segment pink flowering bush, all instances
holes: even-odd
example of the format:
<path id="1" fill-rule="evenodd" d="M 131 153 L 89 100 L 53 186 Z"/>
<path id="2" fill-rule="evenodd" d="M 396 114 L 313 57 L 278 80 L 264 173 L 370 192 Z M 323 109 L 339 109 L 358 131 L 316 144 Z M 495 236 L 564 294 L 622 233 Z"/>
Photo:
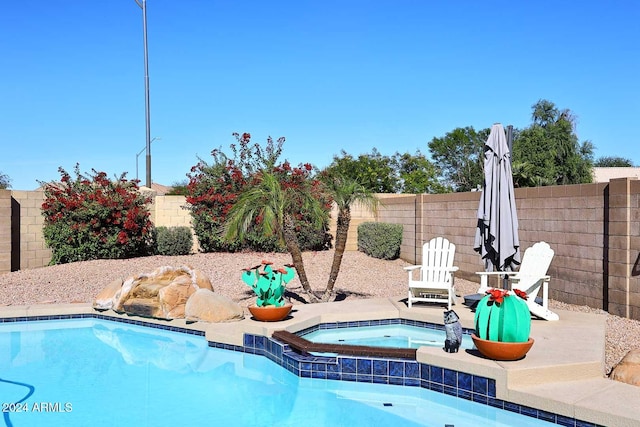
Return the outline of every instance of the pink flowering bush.
<path id="1" fill-rule="evenodd" d="M 58 168 L 61 175 L 60 182 L 44 183 L 45 200 L 42 205 L 42 214 L 45 220 L 43 232 L 47 245 L 53 250 L 51 264 L 56 264 L 95 259 L 119 259 L 152 254 L 154 250 L 154 230 L 147 205 L 151 200 L 140 193 L 136 181 L 125 179 L 125 174 L 115 180 L 108 179 L 105 173 L 92 170 L 93 174 L 88 177 L 83 176 L 76 165 L 74 178 L 62 168 Z"/>

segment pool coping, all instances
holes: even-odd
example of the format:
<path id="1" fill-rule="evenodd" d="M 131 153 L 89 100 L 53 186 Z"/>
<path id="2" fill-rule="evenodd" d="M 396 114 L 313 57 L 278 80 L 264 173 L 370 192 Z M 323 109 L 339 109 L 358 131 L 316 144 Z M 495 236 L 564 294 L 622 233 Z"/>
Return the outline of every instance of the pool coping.
<path id="1" fill-rule="evenodd" d="M 524 360 L 512 362 L 498 362 L 485 359 L 472 350 L 446 353 L 440 348 L 420 347 L 416 353 L 415 365 L 401 365 L 412 374 L 399 383 L 406 385 L 416 385 L 451 394 L 464 398 L 477 396 L 465 395 L 475 378 L 486 378 L 495 381 L 495 394 L 478 394 L 480 402 L 531 416 L 533 411 L 539 411 L 543 418 L 555 414 L 555 422 L 564 425 L 592 425 L 625 426 L 637 425 L 640 421 L 640 409 L 630 406 L 629 402 L 640 401 L 640 388 L 607 379 L 603 375 L 605 316 L 565 311 L 560 311 L 561 322 L 533 321 L 531 335 L 537 342 Z M 7 318 L 31 318 L 41 316 L 49 317 L 87 314 L 96 317 L 126 320 L 126 322 L 170 329 L 189 331 L 202 335 L 215 347 L 263 354 L 295 373 L 294 367 L 285 365 L 307 363 L 283 343 L 270 338 L 274 331 L 282 330 L 294 333 L 320 323 L 360 321 L 397 318 L 442 324 L 443 308 L 436 305 L 417 304 L 410 310 L 399 297 L 304 305 L 295 305 L 291 317 L 281 322 L 257 322 L 248 315 L 242 321 L 214 324 L 188 323 L 181 318 L 169 321 L 126 316 L 111 312 L 98 312 L 88 304 L 76 304 L 17 306 L 0 306 L 0 322 Z M 445 389 L 444 372 L 462 373 L 462 387 Z M 427 372 L 432 367 L 443 368 L 443 381 L 439 383 L 424 378 L 421 366 Z M 466 307 L 455 306 L 464 328 L 472 327 L 473 315 Z M 343 357 L 342 362 L 348 371 L 355 369 L 353 378 L 339 378 L 357 381 L 358 358 Z M 321 377 L 330 373 L 320 374 L 312 369 L 295 372 L 302 376 Z M 395 376 L 389 376 L 388 383 L 398 383 Z M 355 368 L 347 365 L 355 358 Z M 369 382 L 376 382 L 373 375 Z M 418 373 L 412 372 L 417 365 Z"/>

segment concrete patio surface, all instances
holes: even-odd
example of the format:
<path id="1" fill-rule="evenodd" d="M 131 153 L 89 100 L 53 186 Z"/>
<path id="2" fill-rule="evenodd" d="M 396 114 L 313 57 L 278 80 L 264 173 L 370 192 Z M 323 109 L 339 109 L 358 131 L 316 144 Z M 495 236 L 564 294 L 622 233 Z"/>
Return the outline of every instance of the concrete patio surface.
<path id="1" fill-rule="evenodd" d="M 496 398 L 605 426 L 640 426 L 640 388 L 607 379 L 603 374 L 606 319 L 603 315 L 557 310 L 561 320 L 555 322 L 532 320 L 531 336 L 536 341 L 524 359 L 516 361 L 502 362 L 486 359 L 475 350 L 467 350 L 456 353 L 446 353 L 439 347 L 420 347 L 417 352 L 417 361 L 450 369 L 496 379 Z M 402 297 L 301 305 L 294 305 L 291 315 L 283 321 L 269 323 L 254 321 L 249 314 L 241 321 L 213 324 L 200 322 L 188 323 L 182 319 L 169 321 L 140 318 L 146 322 L 155 323 L 204 331 L 207 340 L 221 343 L 242 346 L 244 333 L 269 336 L 276 330 L 299 331 L 320 323 L 401 318 L 443 324 L 443 306 L 432 304 L 416 304 L 409 310 Z M 87 313 L 98 313 L 88 304 L 67 304 L 59 305 L 9 306 L 0 308 L 0 318 L 23 317 Z M 463 327 L 473 329 L 473 313 L 468 307 L 459 304 L 453 307 L 459 316 Z M 107 310 L 102 315 L 117 317 L 128 317 Z"/>

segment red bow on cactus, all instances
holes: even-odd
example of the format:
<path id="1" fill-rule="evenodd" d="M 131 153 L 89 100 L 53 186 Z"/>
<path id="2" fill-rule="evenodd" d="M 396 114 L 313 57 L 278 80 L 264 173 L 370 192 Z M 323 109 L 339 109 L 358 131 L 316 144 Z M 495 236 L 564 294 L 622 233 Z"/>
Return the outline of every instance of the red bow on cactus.
<path id="1" fill-rule="evenodd" d="M 527 293 L 519 289 L 514 289 L 515 294 L 519 297 L 525 300 L 527 300 L 528 296 Z"/>
<path id="2" fill-rule="evenodd" d="M 486 291 L 487 294 L 490 295 L 490 301 L 493 301 L 499 304 L 503 302 L 504 298 L 510 295 L 508 290 L 501 289 L 497 289 L 493 288 Z M 514 289 L 513 292 L 519 297 L 525 300 L 528 298 L 528 295 L 523 291 L 519 289 Z"/>
<path id="3" fill-rule="evenodd" d="M 486 293 L 490 295 L 490 300 L 500 304 L 503 302 L 504 297 L 508 295 L 508 291 L 507 290 L 497 289 L 491 289 L 486 291 Z"/>

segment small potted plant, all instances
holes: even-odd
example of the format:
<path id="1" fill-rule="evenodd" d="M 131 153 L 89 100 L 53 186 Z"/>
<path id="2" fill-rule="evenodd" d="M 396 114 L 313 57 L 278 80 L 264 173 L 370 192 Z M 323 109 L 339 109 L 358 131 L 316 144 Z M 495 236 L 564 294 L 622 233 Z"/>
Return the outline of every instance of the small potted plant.
<path id="1" fill-rule="evenodd" d="M 243 269 L 242 280 L 253 289 L 257 296 L 255 305 L 249 306 L 249 310 L 256 320 L 269 321 L 278 321 L 283 319 L 288 315 L 293 305 L 284 300 L 285 286 L 295 275 L 295 270 L 291 264 L 278 269 L 273 269 L 271 262 L 263 260 L 261 264 L 254 267 Z"/>
<path id="2" fill-rule="evenodd" d="M 475 345 L 479 352 L 486 357 L 496 360 L 519 360 L 526 354 L 533 344 L 534 340 L 529 336 L 531 327 L 531 317 L 526 301 L 527 294 L 519 290 L 510 291 L 501 289 L 489 289 L 486 296 L 477 304 L 475 315 L 475 332 L 472 336 Z"/>

